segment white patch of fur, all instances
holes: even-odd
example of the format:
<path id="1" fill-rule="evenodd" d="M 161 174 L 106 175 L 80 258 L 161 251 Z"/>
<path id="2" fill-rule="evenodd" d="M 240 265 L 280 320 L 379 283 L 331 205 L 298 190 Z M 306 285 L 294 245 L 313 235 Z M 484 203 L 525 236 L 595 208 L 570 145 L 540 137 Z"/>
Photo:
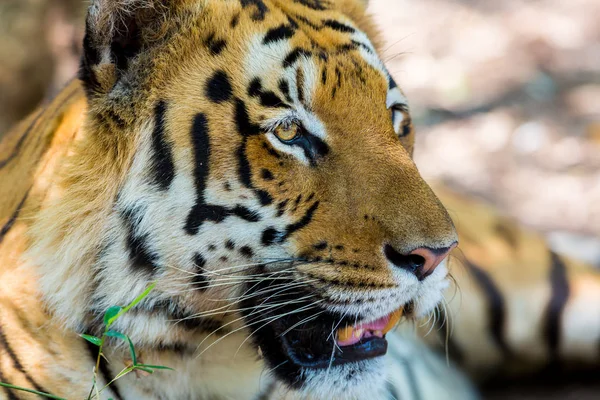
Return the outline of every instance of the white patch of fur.
<path id="1" fill-rule="evenodd" d="M 399 105 L 408 106 L 408 102 L 406 98 L 396 86 L 395 88 L 388 90 L 388 92 L 386 100 L 386 106 L 389 108 L 394 107 L 392 106 Z"/>
<path id="2" fill-rule="evenodd" d="M 393 114 L 392 119 L 394 130 L 396 134 L 399 134 L 400 129 L 404 118 L 404 114 L 399 110 L 395 109 L 392 110 Z"/>
<path id="3" fill-rule="evenodd" d="M 318 85 L 319 79 L 319 69 L 314 59 L 303 56 L 301 56 L 296 63 L 297 68 L 302 70 L 303 76 L 304 77 L 303 84 L 303 97 L 306 103 L 308 104 L 312 103 L 314 93 Z"/>
<path id="4" fill-rule="evenodd" d="M 266 45 L 263 44 L 263 34 L 257 34 L 248 40 L 248 46 L 245 52 L 246 56 L 243 62 L 245 74 L 249 82 L 256 77 L 260 77 L 263 82 L 270 82 L 269 77 L 275 72 L 279 75 L 282 70 L 282 62 L 286 55 L 291 51 L 291 47 L 289 41 L 283 40 L 272 42 Z"/>
<path id="5" fill-rule="evenodd" d="M 416 337 L 405 329 L 403 333 L 396 332 L 387 334 L 388 344 L 388 352 L 386 356 L 387 365 L 385 369 L 387 380 L 394 389 L 398 399 L 407 400 L 427 399 L 444 400 L 473 400 L 479 398 L 475 390 L 467 380 L 454 365 L 448 365 L 445 359 L 436 354 L 429 349 Z"/>
<path id="6" fill-rule="evenodd" d="M 263 373 L 264 367 L 262 361 L 257 358 L 255 350 L 246 345 L 240 349 L 240 343 L 246 338 L 246 334 L 236 334 L 228 337 L 200 357 L 192 354 L 182 357 L 176 354 L 162 353 L 159 357 L 151 353 L 140 352 L 139 356 L 144 364 L 160 364 L 174 369 L 174 371 L 157 371 L 151 375 L 138 378 L 135 374 L 131 374 L 119 380 L 119 386 L 124 398 L 142 399 L 227 398 L 245 400 L 255 398 L 256 394 L 270 383 L 271 379 L 268 375 Z M 108 355 L 113 374 L 118 373 L 122 367 L 125 353 L 118 350 Z"/>

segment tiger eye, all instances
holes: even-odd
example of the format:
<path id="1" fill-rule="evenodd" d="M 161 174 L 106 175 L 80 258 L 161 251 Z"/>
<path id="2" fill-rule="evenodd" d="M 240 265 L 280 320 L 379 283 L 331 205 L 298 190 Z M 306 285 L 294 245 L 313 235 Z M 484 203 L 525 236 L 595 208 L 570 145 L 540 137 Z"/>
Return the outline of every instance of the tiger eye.
<path id="1" fill-rule="evenodd" d="M 282 141 L 287 142 L 292 140 L 299 136 L 300 132 L 299 126 L 295 124 L 291 124 L 286 126 L 281 125 L 275 128 L 274 132 L 275 136 Z"/>

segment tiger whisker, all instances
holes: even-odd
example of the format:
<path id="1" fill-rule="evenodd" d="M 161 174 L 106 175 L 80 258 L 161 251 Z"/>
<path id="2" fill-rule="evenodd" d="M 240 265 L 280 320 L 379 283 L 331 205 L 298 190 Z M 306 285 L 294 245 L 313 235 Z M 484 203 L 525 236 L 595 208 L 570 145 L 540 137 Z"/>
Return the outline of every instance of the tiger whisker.
<path id="1" fill-rule="evenodd" d="M 201 352 L 197 357 L 198 358 L 207 351 L 213 346 L 223 340 L 227 337 L 239 331 L 247 328 L 254 325 L 265 321 L 271 319 L 267 324 L 272 322 L 287 315 L 290 315 L 299 312 L 303 311 L 306 309 L 314 306 L 314 304 L 310 304 L 310 305 L 294 310 L 286 314 L 279 316 L 276 318 L 268 317 L 261 320 L 250 323 L 243 326 L 229 333 L 218 339 Z M 198 349 L 208 337 L 215 333 L 218 329 L 214 331 L 198 345 Z M 276 309 L 285 306 L 285 303 L 275 308 Z M 237 320 L 244 318 L 243 316 Z M 264 325 L 259 328 L 260 329 L 266 325 Z"/>

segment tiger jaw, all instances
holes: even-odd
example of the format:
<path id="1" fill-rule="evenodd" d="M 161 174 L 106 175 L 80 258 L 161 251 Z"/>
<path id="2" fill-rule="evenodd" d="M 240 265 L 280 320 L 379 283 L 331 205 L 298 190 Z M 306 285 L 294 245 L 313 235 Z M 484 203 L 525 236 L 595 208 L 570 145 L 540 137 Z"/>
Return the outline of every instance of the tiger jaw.
<path id="1" fill-rule="evenodd" d="M 348 385 L 362 381 L 359 376 L 365 377 L 382 372 L 380 359 L 387 353 L 386 335 L 397 325 L 404 314 L 411 317 L 418 308 L 422 314 L 427 307 L 427 313 L 438 303 L 446 280 L 445 266 L 422 282 L 412 284 L 401 279 L 397 287 L 383 291 L 373 304 L 366 301 L 371 294 L 362 293 L 362 302 L 356 294 L 348 293 L 354 300 L 344 305 L 340 302 L 335 305 L 325 300 L 328 294 L 309 285 L 298 285 L 297 279 L 289 277 L 289 292 L 275 295 L 270 287 L 282 284 L 280 279 L 275 284 L 267 280 L 257 285 L 250 284 L 241 290 L 246 292 L 246 299 L 240 307 L 253 344 L 276 378 L 289 387 L 298 389 L 307 385 L 307 376 L 316 377 L 332 370 L 336 373 L 358 377 L 348 381 Z"/>

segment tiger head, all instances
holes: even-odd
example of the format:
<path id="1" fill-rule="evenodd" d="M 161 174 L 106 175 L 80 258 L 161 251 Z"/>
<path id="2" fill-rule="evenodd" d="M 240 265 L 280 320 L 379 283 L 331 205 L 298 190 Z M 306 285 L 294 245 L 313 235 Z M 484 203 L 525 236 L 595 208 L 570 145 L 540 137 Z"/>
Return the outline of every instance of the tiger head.
<path id="1" fill-rule="evenodd" d="M 458 241 L 450 216 L 421 177 L 412 159 L 413 131 L 406 99 L 382 63 L 370 38 L 375 37 L 362 0 L 93 0 L 89 13 L 80 76 L 87 95 L 88 109 L 82 133 L 60 178 L 55 201 L 42 211 L 32 232 L 36 239 L 32 253 L 42 268 L 42 289 L 51 308 L 78 329 L 93 331 L 107 306 L 127 303 L 153 281 L 158 283 L 151 295 L 117 322 L 142 349 L 173 349 L 192 355 L 226 343 L 255 358 L 259 353 L 275 378 L 289 387 L 317 393 L 356 395 L 385 386 L 382 356 L 386 351 L 385 333 L 394 325 L 401 311 L 418 316 L 428 313 L 437 305 L 447 284 L 445 258 Z"/>

